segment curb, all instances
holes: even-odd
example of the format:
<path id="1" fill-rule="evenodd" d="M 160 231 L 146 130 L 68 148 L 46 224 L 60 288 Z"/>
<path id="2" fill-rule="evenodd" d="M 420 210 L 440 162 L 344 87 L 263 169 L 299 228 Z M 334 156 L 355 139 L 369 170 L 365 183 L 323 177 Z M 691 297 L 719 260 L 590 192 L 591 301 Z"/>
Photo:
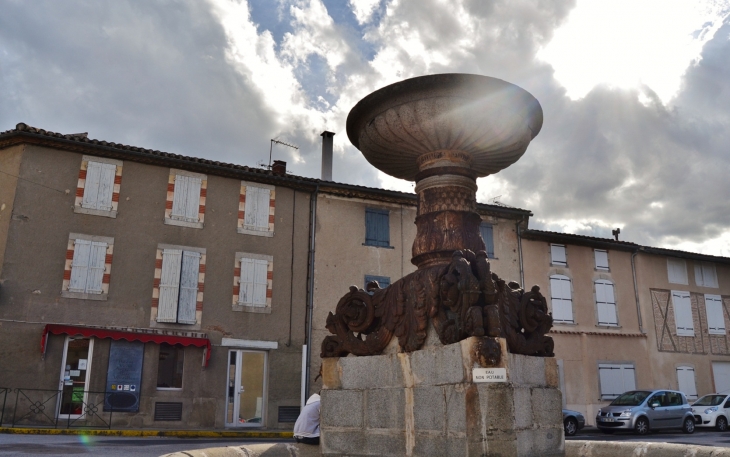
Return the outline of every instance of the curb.
<path id="1" fill-rule="evenodd" d="M 293 432 L 289 431 L 221 431 L 199 430 L 135 430 L 81 429 L 20 428 L 0 427 L 0 433 L 11 434 L 52 435 L 81 435 L 104 436 L 141 437 L 167 437 L 190 438 L 273 438 L 284 439 L 293 438 Z"/>

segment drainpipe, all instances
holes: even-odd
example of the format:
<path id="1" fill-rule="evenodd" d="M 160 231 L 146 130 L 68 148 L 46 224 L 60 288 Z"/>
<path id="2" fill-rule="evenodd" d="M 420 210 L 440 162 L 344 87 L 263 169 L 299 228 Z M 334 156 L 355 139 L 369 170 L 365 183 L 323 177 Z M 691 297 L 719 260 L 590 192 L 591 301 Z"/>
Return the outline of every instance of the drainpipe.
<path id="1" fill-rule="evenodd" d="M 519 265 L 520 277 L 520 283 L 524 290 L 528 290 L 524 282 L 524 278 L 523 257 L 521 239 L 521 229 L 520 225 L 525 219 L 524 215 L 521 220 L 516 223 L 516 227 L 518 248 Z"/>
<path id="2" fill-rule="evenodd" d="M 304 397 L 308 397 L 310 388 L 311 356 L 312 335 L 313 301 L 315 246 L 316 228 L 316 210 L 319 188 L 320 184 L 318 183 L 315 189 L 312 193 L 310 203 L 310 237 L 308 275 L 307 312 L 306 345 L 306 365 L 304 385 Z"/>
<path id="3" fill-rule="evenodd" d="M 642 318 L 639 298 L 639 294 L 637 282 L 635 263 L 635 258 L 639 252 L 639 250 L 635 250 L 632 254 L 631 258 L 631 262 L 633 278 L 635 294 L 635 297 L 637 312 L 639 327 L 641 333 L 644 334 L 646 333 L 643 327 L 643 323 Z"/>

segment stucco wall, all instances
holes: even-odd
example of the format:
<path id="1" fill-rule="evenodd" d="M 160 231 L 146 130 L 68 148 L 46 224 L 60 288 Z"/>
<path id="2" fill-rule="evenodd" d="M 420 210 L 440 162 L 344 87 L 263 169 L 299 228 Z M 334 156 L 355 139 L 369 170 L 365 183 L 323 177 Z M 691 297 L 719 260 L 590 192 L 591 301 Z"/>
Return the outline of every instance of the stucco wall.
<path id="1" fill-rule="evenodd" d="M 20 145 L 8 148 L 0 154 L 0 183 L 0 287 L 2 287 L 2 272 L 9 228 L 13 212 L 16 189 L 18 175 L 23 151 L 23 146 Z"/>
<path id="2" fill-rule="evenodd" d="M 82 154 L 27 145 L 19 171 L 21 177 L 61 191 L 45 190 L 22 180 L 18 182 L 14 211 L 17 216 L 10 222 L 2 276 L 3 285 L 0 294 L 0 318 L 22 321 L 2 324 L 0 358 L 4 369 L 0 371 L 0 386 L 58 388 L 63 337 L 51 337 L 46 358 L 42 362 L 38 348 L 44 323 L 117 326 L 149 328 L 155 265 L 156 250 L 159 243 L 204 248 L 207 256 L 202 317 L 199 331 L 207 333 L 214 346 L 209 367 L 201 369 L 202 349 L 186 348 L 184 388 L 175 394 L 156 392 L 156 346 L 147 344 L 142 385 L 143 396 L 158 398 L 173 395 L 187 403 L 185 409 L 201 418 L 189 422 L 191 426 L 222 426 L 226 392 L 227 348 L 220 347 L 221 337 L 278 342 L 278 349 L 269 351 L 268 395 L 268 427 L 290 428 L 292 424 L 277 424 L 278 405 L 297 406 L 300 401 L 301 351 L 304 340 L 308 246 L 309 200 L 308 193 L 296 192 L 288 188 L 276 187 L 275 235 L 271 238 L 236 233 L 240 180 L 208 175 L 205 228 L 198 229 L 163 224 L 169 168 L 124 161 L 118 215 L 114 218 L 73 213 L 73 207 Z M 61 292 L 68 239 L 71 232 L 115 238 L 108 298 L 105 302 L 63 298 Z M 273 255 L 274 268 L 271 315 L 232 311 L 235 252 Z M 95 346 L 92 379 L 92 386 L 104 386 L 109 343 L 101 340 Z M 151 424 L 150 410 L 129 420 Z M 160 427 L 179 427 L 180 423 L 153 423 Z M 2 150 L 0 156 L 6 160 L 12 150 Z M 167 327 L 191 330 L 184 324 Z"/>

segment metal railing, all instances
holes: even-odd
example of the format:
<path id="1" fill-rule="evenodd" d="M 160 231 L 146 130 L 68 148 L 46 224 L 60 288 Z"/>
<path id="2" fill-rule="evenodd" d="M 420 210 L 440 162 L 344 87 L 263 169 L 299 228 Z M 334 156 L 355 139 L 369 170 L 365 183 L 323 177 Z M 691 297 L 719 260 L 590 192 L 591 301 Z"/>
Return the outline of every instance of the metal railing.
<path id="1" fill-rule="evenodd" d="M 78 390 L 71 391 L 65 390 L 23 389 L 17 388 L 13 390 L 16 395 L 11 427 L 23 426 L 57 428 L 61 427 L 70 428 L 78 427 L 111 429 L 113 408 L 109 407 L 105 410 L 105 397 L 113 392 Z"/>
<path id="2" fill-rule="evenodd" d="M 4 415 L 7 397 L 8 392 L 12 390 L 9 388 L 0 387 L 0 397 L 2 401 L 2 406 L 0 406 L 0 426 L 2 426 L 3 422 Z"/>

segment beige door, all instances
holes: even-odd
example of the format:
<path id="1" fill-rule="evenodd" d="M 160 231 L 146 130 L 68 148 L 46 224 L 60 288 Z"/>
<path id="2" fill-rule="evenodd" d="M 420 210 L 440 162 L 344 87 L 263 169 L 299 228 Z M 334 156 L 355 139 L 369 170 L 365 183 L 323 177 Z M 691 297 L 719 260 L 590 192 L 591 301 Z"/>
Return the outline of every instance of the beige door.
<path id="1" fill-rule="evenodd" d="M 84 407 L 87 401 L 93 349 L 93 338 L 78 338 L 68 336 L 65 341 L 59 385 L 60 396 L 58 404 L 58 417 L 75 419 L 84 417 Z"/>

